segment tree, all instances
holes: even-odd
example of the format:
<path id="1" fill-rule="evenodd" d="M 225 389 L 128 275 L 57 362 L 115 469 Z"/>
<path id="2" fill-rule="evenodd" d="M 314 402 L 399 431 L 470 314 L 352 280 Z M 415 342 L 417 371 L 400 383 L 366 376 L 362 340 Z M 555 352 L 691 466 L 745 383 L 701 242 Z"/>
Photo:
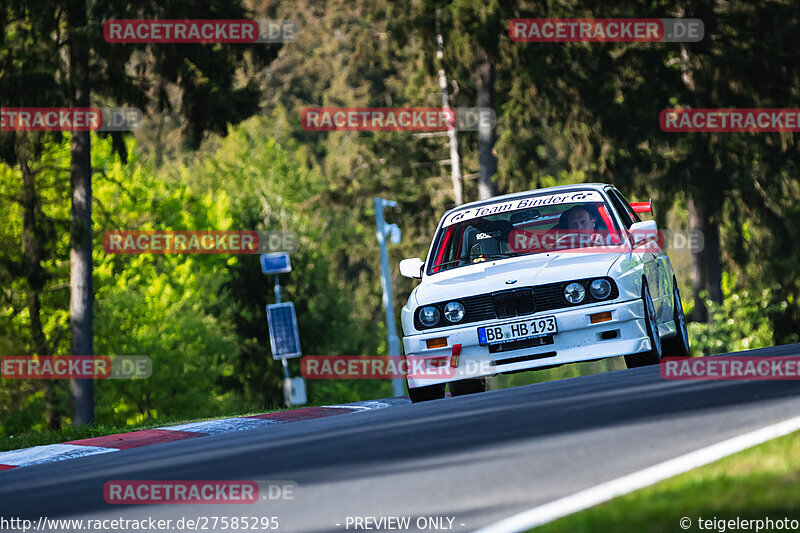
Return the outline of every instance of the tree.
<path id="1" fill-rule="evenodd" d="M 237 67 L 247 64 L 259 68 L 275 58 L 277 47 L 262 45 L 149 45 L 111 44 L 103 40 L 101 28 L 104 21 L 124 18 L 215 19 L 241 19 L 249 16 L 240 1 L 233 0 L 199 8 L 179 1 L 135 7 L 123 1 L 90 3 L 86 0 L 52 0 L 45 2 L 22 1 L 11 4 L 4 13 L 4 24 L 28 25 L 41 30 L 36 33 L 36 53 L 30 62 L 30 68 L 41 75 L 38 62 L 54 67 L 45 76 L 46 86 L 57 88 L 58 98 L 49 99 L 45 104 L 89 107 L 94 96 L 117 105 L 133 105 L 145 108 L 149 102 L 162 109 L 179 103 L 178 111 L 186 120 L 186 139 L 191 146 L 198 146 L 206 131 L 224 132 L 227 125 L 241 120 L 258 110 L 260 92 L 253 78 L 243 87 L 236 87 Z M 88 132 L 74 132 L 71 136 L 71 292 L 70 309 L 71 351 L 73 355 L 93 355 L 92 218 L 92 177 L 90 136 Z M 91 380 L 74 380 L 71 384 L 74 402 L 73 424 L 91 424 L 93 420 L 93 384 Z M 163 94 L 151 92 L 150 86 L 163 87 L 165 82 L 177 86 L 180 96 L 178 102 L 172 102 Z M 32 53 L 10 46 L 9 62 L 32 57 Z M 112 134 L 120 156 L 124 161 L 127 156 L 119 134 Z M 52 63 L 68 56 L 68 65 Z"/>
<path id="2" fill-rule="evenodd" d="M 402 22 L 395 24 L 406 24 L 420 35 L 424 42 L 438 43 L 439 39 L 443 39 L 445 46 L 443 62 L 453 69 L 453 79 L 460 81 L 462 86 L 474 85 L 475 107 L 497 110 L 495 86 L 496 80 L 496 65 L 499 61 L 499 42 L 505 29 L 502 22 L 507 10 L 496 0 L 488 3 L 448 2 L 427 0 L 418 4 L 414 13 Z M 478 181 L 478 198 L 485 199 L 497 195 L 499 190 L 495 177 L 497 170 L 497 159 L 494 149 L 496 138 L 495 125 L 481 121 L 477 136 L 479 172 Z M 426 48 L 429 65 L 434 57 L 439 57 L 439 51 L 428 44 Z"/>
<path id="3" fill-rule="evenodd" d="M 19 168 L 22 183 L 18 195 L 6 188 L 6 201 L 18 204 L 22 211 L 21 242 L 3 248 L 9 252 L 3 258 L 2 265 L 7 272 L 25 279 L 24 301 L 29 317 L 26 347 L 22 353 L 41 355 L 52 355 L 59 339 L 48 339 L 42 324 L 41 290 L 50 275 L 42 264 L 52 255 L 58 223 L 43 213 L 38 182 L 44 169 L 38 163 L 45 144 L 61 138 L 59 133 L 1 131 L 0 136 L 0 159 Z M 57 81 L 59 66 L 57 58 L 51 53 L 47 43 L 47 36 L 58 31 L 49 5 L 33 5 L 28 8 L 29 17 L 19 16 L 22 7 L 9 4 L 0 8 L 0 107 L 42 106 L 44 101 L 53 106 L 65 105 L 64 95 Z M 58 383 L 47 380 L 44 384 L 45 409 L 48 425 L 53 428 L 60 426 L 60 412 L 54 406 Z M 17 256 L 11 251 L 21 246 L 21 254 Z M 9 301 L 13 302 L 16 297 L 9 295 Z M 3 209 L 10 216 L 11 211 Z"/>

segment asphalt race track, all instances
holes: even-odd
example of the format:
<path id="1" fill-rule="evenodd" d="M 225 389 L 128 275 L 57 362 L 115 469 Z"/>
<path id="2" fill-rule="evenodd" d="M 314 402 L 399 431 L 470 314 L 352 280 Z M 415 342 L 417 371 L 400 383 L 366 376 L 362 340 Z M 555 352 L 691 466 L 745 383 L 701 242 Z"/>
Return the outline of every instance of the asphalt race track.
<path id="1" fill-rule="evenodd" d="M 413 532 L 418 517 L 434 517 L 443 523 L 427 522 L 426 530 L 471 531 L 514 514 L 700 448 L 793 417 L 800 416 L 800 384 L 796 381 L 665 381 L 653 366 L 454 398 L 200 438 L 0 472 L 0 516 L 36 519 L 43 517 L 162 519 L 196 518 L 202 516 L 277 516 L 280 532 L 355 531 L 354 518 L 409 517 Z M 298 483 L 292 500 L 265 501 L 249 505 L 111 505 L 104 502 L 103 487 L 108 480 L 188 480 L 288 480 Z M 735 354 L 766 356 L 800 355 L 800 345 L 795 344 Z"/>

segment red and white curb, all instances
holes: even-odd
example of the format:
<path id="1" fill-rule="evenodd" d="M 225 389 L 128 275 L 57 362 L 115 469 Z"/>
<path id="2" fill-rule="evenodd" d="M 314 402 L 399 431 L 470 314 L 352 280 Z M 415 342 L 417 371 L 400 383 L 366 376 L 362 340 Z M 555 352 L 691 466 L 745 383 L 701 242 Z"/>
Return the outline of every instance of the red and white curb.
<path id="1" fill-rule="evenodd" d="M 22 466 L 26 466 L 58 460 L 65 460 L 85 456 L 118 451 L 117 449 L 102 447 L 94 447 L 69 444 L 53 444 L 9 451 L 0 453 L 0 469 L 6 470 Z"/>
<path id="2" fill-rule="evenodd" d="M 296 422 L 350 413 L 380 409 L 395 405 L 411 403 L 406 397 L 371 400 L 321 407 L 309 407 L 265 414 L 190 423 L 92 438 L 15 450 L 0 453 L 0 470 L 5 470 L 45 463 L 52 462 L 146 446 L 206 436 L 247 430 L 272 425 Z"/>

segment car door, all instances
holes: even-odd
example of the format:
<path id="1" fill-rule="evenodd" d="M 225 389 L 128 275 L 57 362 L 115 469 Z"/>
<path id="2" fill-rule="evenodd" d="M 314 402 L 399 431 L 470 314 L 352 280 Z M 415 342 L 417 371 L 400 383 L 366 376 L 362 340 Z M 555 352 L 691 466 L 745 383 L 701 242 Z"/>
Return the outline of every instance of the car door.
<path id="1" fill-rule="evenodd" d="M 644 272 L 654 305 L 657 317 L 661 317 L 663 310 L 663 291 L 658 258 L 658 253 L 653 251 L 652 246 L 648 246 L 648 242 L 643 242 L 634 248 L 633 252 L 642 262 L 644 266 Z M 606 189 L 614 208 L 618 213 L 624 228 L 628 231 L 632 224 L 641 220 L 621 194 L 613 188 Z"/>
<path id="2" fill-rule="evenodd" d="M 673 278 L 673 272 L 671 263 L 667 255 L 659 245 L 664 243 L 659 236 L 655 241 L 648 246 L 648 252 L 652 254 L 655 271 L 654 285 L 650 286 L 653 295 L 656 312 L 660 322 L 667 322 L 672 320 L 673 312 L 672 308 Z M 631 217 L 637 222 L 641 220 L 630 204 L 618 190 L 614 191 L 619 197 Z"/>

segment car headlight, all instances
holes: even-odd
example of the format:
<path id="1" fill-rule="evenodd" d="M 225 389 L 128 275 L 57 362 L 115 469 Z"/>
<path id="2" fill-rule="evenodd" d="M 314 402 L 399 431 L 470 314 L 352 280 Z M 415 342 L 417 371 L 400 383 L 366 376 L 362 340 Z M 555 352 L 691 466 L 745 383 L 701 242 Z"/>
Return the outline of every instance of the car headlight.
<path id="1" fill-rule="evenodd" d="M 590 292 L 592 296 L 596 299 L 601 300 L 608 298 L 610 296 L 612 289 L 611 285 L 609 281 L 605 279 L 596 279 L 591 282 L 590 287 Z"/>
<path id="2" fill-rule="evenodd" d="M 572 282 L 567 285 L 564 290 L 564 297 L 568 302 L 573 304 L 577 304 L 584 300 L 586 291 L 583 285 L 576 282 Z"/>
<path id="3" fill-rule="evenodd" d="M 440 312 L 436 307 L 432 306 L 425 306 L 420 311 L 419 317 L 422 324 L 429 327 L 433 326 L 439 322 L 440 316 Z"/>
<path id="4" fill-rule="evenodd" d="M 454 323 L 460 322 L 464 318 L 465 312 L 464 306 L 460 302 L 454 301 L 445 305 L 444 310 L 444 315 L 447 321 Z"/>

